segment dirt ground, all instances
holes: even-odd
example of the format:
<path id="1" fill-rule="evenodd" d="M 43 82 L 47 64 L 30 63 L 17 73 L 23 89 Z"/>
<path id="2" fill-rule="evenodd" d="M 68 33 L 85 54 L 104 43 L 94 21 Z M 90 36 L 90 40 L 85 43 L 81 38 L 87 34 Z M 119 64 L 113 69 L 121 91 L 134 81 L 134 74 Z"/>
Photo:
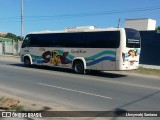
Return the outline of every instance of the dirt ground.
<path id="1" fill-rule="evenodd" d="M 0 91 L 0 98 L 2 97 L 14 99 L 14 100 L 18 100 L 21 102 L 18 104 L 24 106 L 26 112 L 27 111 L 39 112 L 43 111 L 41 112 L 46 111 L 71 111 L 71 109 L 69 109 L 61 105 L 55 106 L 50 105 L 43 103 L 38 102 L 24 99 L 16 96 L 14 96 L 10 94 L 4 93 Z M 95 117 L 47 117 L 43 118 L 44 117 L 40 118 L 2 118 L 2 120 L 111 120 L 114 118 Z M 4 111 L 5 110 L 0 110 L 0 111 Z M 48 106 L 50 107 L 47 107 Z"/>
<path id="2" fill-rule="evenodd" d="M 36 101 L 29 100 L 21 98 L 17 96 L 9 94 L 5 92 L 5 93 L 1 91 L 0 92 L 0 98 L 4 97 L 7 98 L 17 100 L 21 102 L 17 105 L 20 105 L 24 107 L 25 111 L 65 111 L 70 109 L 68 108 L 64 108 L 66 107 L 62 105 L 52 104 L 44 103 Z"/>

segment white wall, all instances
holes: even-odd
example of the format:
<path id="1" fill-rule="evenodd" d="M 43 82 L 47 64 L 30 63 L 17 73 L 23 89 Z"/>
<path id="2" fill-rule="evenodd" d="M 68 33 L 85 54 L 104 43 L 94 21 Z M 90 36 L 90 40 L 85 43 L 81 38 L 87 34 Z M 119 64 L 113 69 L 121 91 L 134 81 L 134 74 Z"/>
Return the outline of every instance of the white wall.
<path id="1" fill-rule="evenodd" d="M 2 47 L 2 42 L 0 42 L 0 55 L 4 54 L 3 53 L 3 47 L 2 49 L 3 45 Z"/>
<path id="2" fill-rule="evenodd" d="M 155 30 L 156 26 L 156 21 L 151 19 L 149 19 L 148 22 L 148 30 Z"/>
<path id="3" fill-rule="evenodd" d="M 132 28 L 140 31 L 145 30 L 155 30 L 156 26 L 156 21 L 151 19 L 129 19 L 125 20 L 125 28 Z"/>

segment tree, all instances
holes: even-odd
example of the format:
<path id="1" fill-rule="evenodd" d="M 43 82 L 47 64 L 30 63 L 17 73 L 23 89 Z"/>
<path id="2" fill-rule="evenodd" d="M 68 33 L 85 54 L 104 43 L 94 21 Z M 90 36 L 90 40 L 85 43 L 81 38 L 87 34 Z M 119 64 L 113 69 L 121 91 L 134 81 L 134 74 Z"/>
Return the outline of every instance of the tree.
<path id="1" fill-rule="evenodd" d="M 25 38 L 20 37 L 22 36 L 17 36 L 17 38 L 20 42 L 21 41 Z"/>
<path id="2" fill-rule="evenodd" d="M 160 26 L 159 25 L 156 29 L 156 30 L 160 30 Z"/>
<path id="3" fill-rule="evenodd" d="M 17 40 L 17 36 L 16 35 L 11 33 L 7 33 L 6 38 L 8 38 L 12 39 Z"/>
<path id="4" fill-rule="evenodd" d="M 4 37 L 12 39 L 16 42 L 18 42 L 19 39 L 20 41 L 19 37 L 18 37 L 14 34 L 10 33 L 6 33 L 8 34 Z"/>

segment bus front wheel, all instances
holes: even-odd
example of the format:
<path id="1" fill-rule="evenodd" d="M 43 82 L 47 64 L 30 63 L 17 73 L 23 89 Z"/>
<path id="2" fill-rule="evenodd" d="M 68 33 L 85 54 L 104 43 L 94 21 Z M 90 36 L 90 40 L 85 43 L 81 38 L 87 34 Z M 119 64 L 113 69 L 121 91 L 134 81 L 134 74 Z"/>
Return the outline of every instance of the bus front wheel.
<path id="1" fill-rule="evenodd" d="M 83 62 L 79 61 L 75 61 L 73 65 L 73 69 L 75 73 L 80 74 L 84 74 L 85 72 Z"/>
<path id="2" fill-rule="evenodd" d="M 25 57 L 24 60 L 24 66 L 27 67 L 31 67 L 31 63 L 29 58 L 27 57 Z"/>

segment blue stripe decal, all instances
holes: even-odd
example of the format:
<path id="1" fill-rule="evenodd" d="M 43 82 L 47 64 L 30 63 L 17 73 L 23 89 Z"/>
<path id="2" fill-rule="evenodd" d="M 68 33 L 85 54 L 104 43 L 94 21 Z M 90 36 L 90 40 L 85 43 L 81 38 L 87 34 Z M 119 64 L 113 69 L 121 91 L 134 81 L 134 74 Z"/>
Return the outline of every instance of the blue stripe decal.
<path id="1" fill-rule="evenodd" d="M 89 62 L 85 65 L 90 66 L 91 66 L 100 62 L 107 60 L 112 61 L 116 61 L 115 57 L 114 57 L 107 56 L 103 57 L 99 59 L 95 60 L 91 62 Z"/>
<path id="2" fill-rule="evenodd" d="M 32 59 L 42 59 L 42 56 L 39 56 L 31 55 Z"/>
<path id="3" fill-rule="evenodd" d="M 72 60 L 71 60 L 67 58 L 66 57 L 65 62 L 72 63 Z"/>
<path id="4" fill-rule="evenodd" d="M 115 51 L 106 50 L 108 51 L 104 51 L 89 57 L 86 57 L 85 60 L 88 61 L 93 59 L 98 58 L 104 55 L 114 55 L 115 57 L 116 53 Z"/>
<path id="5" fill-rule="evenodd" d="M 37 60 L 36 62 L 38 63 L 36 64 L 40 64 L 44 63 L 43 60 Z"/>

